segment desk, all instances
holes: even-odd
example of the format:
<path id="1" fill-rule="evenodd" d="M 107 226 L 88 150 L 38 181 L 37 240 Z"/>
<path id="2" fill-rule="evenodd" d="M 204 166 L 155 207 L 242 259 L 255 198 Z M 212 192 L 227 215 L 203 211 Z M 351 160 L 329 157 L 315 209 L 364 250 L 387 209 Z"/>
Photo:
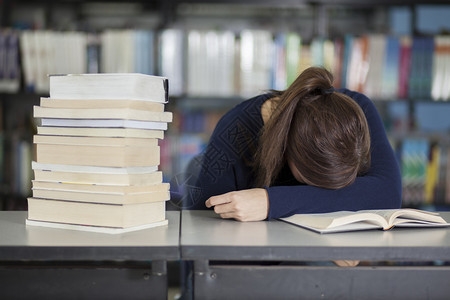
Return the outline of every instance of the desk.
<path id="1" fill-rule="evenodd" d="M 351 259 L 375 262 L 380 261 L 403 261 L 414 262 L 443 261 L 450 262 L 450 228 L 426 229 L 405 229 L 397 228 L 390 231 L 367 231 L 322 235 L 279 221 L 241 223 L 233 220 L 222 220 L 211 211 L 182 211 L 182 224 L 180 245 L 182 259 L 194 261 L 193 278 L 194 299 L 201 299 L 357 299 L 450 299 L 450 265 L 423 265 L 419 266 L 383 265 L 360 266 L 352 268 L 344 268 L 331 265 L 300 265 L 295 261 L 325 261 Z M 442 213 L 445 219 L 450 220 L 450 213 Z"/>
<path id="2" fill-rule="evenodd" d="M 31 298 L 38 299 L 131 299 L 138 298 L 167 299 L 167 261 L 179 260 L 179 212 L 171 211 L 167 212 L 168 226 L 164 226 L 115 235 L 41 227 L 25 226 L 26 211 L 0 211 L 0 298 L 7 299 Z"/>

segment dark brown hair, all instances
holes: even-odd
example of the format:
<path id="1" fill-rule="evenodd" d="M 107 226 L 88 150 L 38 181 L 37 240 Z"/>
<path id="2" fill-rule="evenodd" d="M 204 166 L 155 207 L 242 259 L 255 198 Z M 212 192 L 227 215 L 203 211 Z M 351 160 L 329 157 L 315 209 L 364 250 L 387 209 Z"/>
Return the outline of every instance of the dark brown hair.
<path id="1" fill-rule="evenodd" d="M 301 73 L 288 89 L 279 93 L 275 108 L 272 113 L 270 118 L 264 126 L 256 155 L 256 187 L 269 186 L 273 184 L 283 166 L 288 163 L 297 169 L 305 184 L 332 189 L 337 189 L 353 183 L 357 175 L 361 174 L 367 171 L 370 165 L 370 139 L 367 121 L 363 112 L 359 105 L 347 95 L 335 91 L 332 86 L 333 78 L 332 74 L 323 68 L 317 67 L 310 67 Z"/>

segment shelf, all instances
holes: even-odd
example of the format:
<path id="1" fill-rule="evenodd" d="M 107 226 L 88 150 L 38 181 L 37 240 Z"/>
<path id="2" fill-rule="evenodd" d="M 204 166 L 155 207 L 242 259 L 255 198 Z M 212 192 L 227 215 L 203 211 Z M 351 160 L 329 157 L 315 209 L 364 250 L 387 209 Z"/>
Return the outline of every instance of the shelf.
<path id="1" fill-rule="evenodd" d="M 311 37 L 334 36 L 342 36 L 347 33 L 358 35 L 362 32 L 386 33 L 388 29 L 388 7 L 405 6 L 411 9 L 412 19 L 414 19 L 414 7 L 420 5 L 450 5 L 448 0 L 419 1 L 415 0 L 230 0 L 97 0 L 62 0 L 58 1 L 44 0 L 0 0 L 0 11 L 3 27 L 12 26 L 10 22 L 14 15 L 10 10 L 28 10 L 29 15 L 34 17 L 32 9 L 39 9 L 37 19 L 42 18 L 42 26 L 29 26 L 35 28 L 62 30 L 77 30 L 85 32 L 101 32 L 106 29 L 123 28 L 145 28 L 157 31 L 167 28 L 178 27 L 185 31 L 189 30 L 191 25 L 194 29 L 211 30 L 229 29 L 235 34 L 245 27 L 269 30 L 271 34 L 295 30 L 302 36 L 302 42 L 311 41 Z M 204 113 L 209 118 L 212 114 L 220 115 L 248 98 L 236 96 L 229 97 L 198 96 L 170 96 L 169 109 L 182 116 L 176 122 L 191 122 L 197 113 Z M 7 126 L 2 127 L 8 135 L 17 134 L 15 124 L 22 116 L 24 111 L 28 110 L 27 121 L 22 121 L 31 135 L 28 122 L 32 117 L 32 106 L 39 102 L 39 98 L 49 96 L 21 91 L 16 94 L 0 93 L 0 101 Z M 450 133 L 444 132 L 407 131 L 389 133 L 390 137 L 400 142 L 408 138 L 426 139 L 433 142 L 437 141 L 445 146 L 450 145 Z M 182 142 L 181 138 L 193 133 L 206 140 L 210 137 L 204 133 L 197 133 L 193 130 L 180 131 L 176 128 L 171 132 L 167 132 L 167 137 L 173 138 L 172 155 L 168 160 L 175 166 L 182 154 L 179 147 Z M 394 103 L 406 103 L 408 117 L 413 116 L 415 105 L 419 103 L 442 104 L 447 102 L 428 99 L 396 99 L 390 100 L 372 99 L 377 107 L 384 109 Z M 11 187 L 3 187 L 3 194 L 11 194 Z M 411 23 L 412 32 L 416 32 L 414 20 Z M 197 19 L 198 23 L 192 25 L 189 21 Z M 27 18 L 29 24 L 33 24 L 33 18 Z M 171 170 L 175 175 L 181 170 Z M 241 36 L 237 34 L 236 38 L 241 42 Z M 120 7 L 129 7 L 121 12 Z M 239 90 L 228 94 L 239 94 Z M 11 179 L 14 174 L 7 174 Z M 213 126 L 203 126 L 209 129 Z M 180 51 L 187 51 L 182 47 Z M 193 144 L 197 142 L 193 137 Z M 107 12 L 102 7 L 108 8 Z"/>

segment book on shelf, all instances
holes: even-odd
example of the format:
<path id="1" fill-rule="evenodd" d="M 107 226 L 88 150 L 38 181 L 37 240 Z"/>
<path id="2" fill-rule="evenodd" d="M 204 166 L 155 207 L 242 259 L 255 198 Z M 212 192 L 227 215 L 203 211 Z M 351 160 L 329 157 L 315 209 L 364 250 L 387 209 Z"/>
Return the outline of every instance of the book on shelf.
<path id="1" fill-rule="evenodd" d="M 409 76 L 411 68 L 411 54 L 412 38 L 408 36 L 404 36 L 400 38 L 400 39 L 399 70 L 398 69 L 399 74 L 397 91 L 397 95 L 400 99 L 404 99 L 408 97 L 409 83 Z"/>
<path id="2" fill-rule="evenodd" d="M 101 43 L 101 71 L 108 73 L 115 73 L 119 72 L 132 73 L 134 72 L 146 74 L 153 74 L 155 70 L 154 51 L 156 49 L 154 44 L 155 34 L 153 30 L 149 30 L 112 29 L 103 31 L 99 36 Z"/>
<path id="3" fill-rule="evenodd" d="M 403 190 L 402 194 L 403 198 L 403 203 L 406 205 L 417 205 L 422 204 L 425 198 L 425 194 L 426 172 L 428 163 L 428 159 L 430 155 L 430 145 L 428 140 L 424 139 L 408 138 L 403 141 L 401 148 L 401 160 L 402 184 Z"/>
<path id="4" fill-rule="evenodd" d="M 240 35 L 240 56 L 239 91 L 241 96 L 247 97 L 268 89 L 271 83 L 272 50 L 273 40 L 271 32 L 266 30 L 243 30 Z"/>
<path id="5" fill-rule="evenodd" d="M 19 61 L 19 35 L 16 30 L 5 29 L 0 30 L 0 55 L 1 59 L 0 68 L 0 92 L 6 92 L 13 93 L 17 92 L 20 88 L 21 76 L 21 71 Z"/>
<path id="6" fill-rule="evenodd" d="M 282 90 L 286 89 L 287 83 L 287 62 L 286 64 L 288 48 L 287 42 L 287 33 L 278 33 L 274 35 L 273 52 L 273 61 L 271 81 L 271 86 L 276 90 Z M 299 48 L 296 49 L 299 50 Z"/>
<path id="7" fill-rule="evenodd" d="M 380 93 L 382 99 L 395 99 L 398 97 L 399 77 L 400 79 L 399 71 L 401 47 L 400 46 L 400 39 L 396 37 L 390 36 L 385 36 L 386 43 L 384 59 L 382 63 L 383 65 L 383 72 L 381 76 L 381 85 L 382 85 Z"/>
<path id="8" fill-rule="evenodd" d="M 441 36 L 436 36 L 434 41 L 435 45 L 435 50 L 433 58 L 433 68 L 432 81 L 431 96 L 433 100 L 449 100 L 450 96 L 450 88 L 447 83 L 450 78 L 450 72 L 447 70 L 450 70 L 450 36 L 439 35 Z"/>
<path id="9" fill-rule="evenodd" d="M 343 86 L 342 83 L 342 70 L 344 63 L 343 64 L 344 56 L 344 40 L 341 38 L 336 38 L 334 41 L 334 63 L 332 73 L 334 76 L 334 85 L 336 88 L 340 88 Z"/>
<path id="10" fill-rule="evenodd" d="M 353 231 L 376 229 L 388 230 L 394 227 L 419 227 L 424 228 L 445 227 L 449 227 L 450 223 L 446 222 L 438 213 L 413 209 L 405 208 L 401 209 L 369 210 L 353 211 L 341 211 L 317 214 L 296 214 L 292 216 L 279 219 L 285 222 L 295 225 L 320 233 L 329 233 Z"/>
<path id="11" fill-rule="evenodd" d="M 161 130 L 167 130 L 168 126 L 167 122 L 143 121 L 138 120 L 116 119 L 74 119 L 52 118 L 45 118 L 41 119 L 41 126 L 69 127 L 79 127 L 112 128 L 125 128 L 138 129 Z"/>
<path id="12" fill-rule="evenodd" d="M 403 136 L 401 141 L 394 144 L 395 149 L 401 167 L 402 177 L 402 201 L 404 205 L 412 206 L 427 205 L 444 206 L 450 203 L 446 199 L 450 194 L 449 184 L 450 172 L 450 165 L 448 162 L 450 149 L 446 142 L 442 142 L 431 139 L 417 138 L 403 138 Z"/>
<path id="13" fill-rule="evenodd" d="M 33 181 L 32 193 L 34 198 L 39 198 L 59 200 L 85 202 L 89 202 L 113 204 L 127 204 L 151 202 L 165 201 L 170 199 L 169 188 L 169 183 L 161 183 L 152 185 L 140 186 L 126 186 L 104 185 L 81 184 L 48 182 L 40 181 Z"/>
<path id="14" fill-rule="evenodd" d="M 40 135 L 60 135 L 69 136 L 92 137 L 117 137 L 140 138 L 149 138 L 164 139 L 164 131 L 162 130 L 143 129 L 129 128 L 111 128 L 105 127 L 106 128 L 87 127 L 61 127 L 55 126 L 49 127 L 41 126 L 37 126 L 37 133 Z"/>
<path id="15" fill-rule="evenodd" d="M 58 223 L 76 225 L 84 225 L 105 227 L 120 228 L 120 229 L 148 225 L 155 223 L 160 223 L 165 221 L 165 201 L 140 203 L 134 204 L 114 204 L 92 203 L 34 198 L 30 197 L 28 200 L 28 220 L 52 223 Z M 28 225 L 39 225 L 33 222 Z M 41 223 L 40 225 L 46 225 Z"/>
<path id="16" fill-rule="evenodd" d="M 168 102 L 168 80 L 164 77 L 148 75 L 136 73 L 97 73 L 95 74 L 78 74 L 56 75 L 50 75 L 50 98 L 59 99 L 88 99 L 129 100 L 140 100 L 164 103 Z"/>
<path id="17" fill-rule="evenodd" d="M 25 86 L 28 91 L 40 93 L 48 93 L 49 89 L 48 74 L 71 73 L 87 73 L 87 57 L 86 53 L 87 41 L 87 33 L 81 32 L 63 32 L 47 30 L 22 30 L 20 36 L 20 43 L 22 67 L 24 71 L 24 80 Z"/>
<path id="18" fill-rule="evenodd" d="M 432 60 L 434 49 L 434 38 L 414 36 L 412 40 L 411 51 L 410 71 L 408 89 L 408 97 L 416 99 L 430 98 L 431 94 Z"/>
<path id="19" fill-rule="evenodd" d="M 36 161 L 40 163 L 65 164 L 74 165 L 85 165 L 111 167 L 155 166 L 160 164 L 160 150 L 159 146 L 148 147 L 132 146 L 102 146 L 80 145 L 46 144 L 36 144 Z"/>
<path id="20" fill-rule="evenodd" d="M 9 175 L 11 179 L 12 185 L 12 189 L 13 193 L 27 197 L 30 193 L 32 173 L 30 166 L 32 160 L 33 154 L 33 149 L 32 144 L 28 141 L 17 137 L 13 137 L 12 144 L 12 148 L 13 152 L 10 158 L 11 160 L 9 163 L 11 164 L 12 168 Z"/>
<path id="21" fill-rule="evenodd" d="M 54 108 L 38 106 L 34 106 L 34 117 L 36 118 L 77 119 L 115 119 L 134 120 L 158 122 L 172 122 L 172 112 L 157 112 L 126 108 Z"/>
<path id="22" fill-rule="evenodd" d="M 106 110 L 109 109 L 129 109 L 146 111 L 159 112 L 163 112 L 165 105 L 164 103 L 136 100 L 114 100 L 78 99 L 57 99 L 42 97 L 40 100 L 40 106 L 47 108 L 55 108 L 78 109 L 97 109 L 101 108 Z"/>
<path id="23" fill-rule="evenodd" d="M 204 96 L 213 95 L 225 97 L 235 95 L 234 85 L 235 37 L 234 33 L 230 31 L 215 31 L 189 30 L 187 38 L 187 68 L 188 72 L 186 88 L 189 95 L 194 96 Z"/>
<path id="24" fill-rule="evenodd" d="M 367 59 L 370 63 L 367 64 L 368 68 L 366 77 L 364 81 L 363 88 L 364 92 L 370 95 L 375 98 L 380 99 L 383 85 L 383 73 L 386 45 L 387 45 L 387 41 L 385 36 L 380 34 L 375 34 L 367 36 L 367 49 Z"/>
<path id="25" fill-rule="evenodd" d="M 170 78 L 170 85 L 171 95 L 179 96 L 184 93 L 184 83 L 185 79 L 184 77 L 185 71 L 184 67 L 185 41 L 184 33 L 183 29 L 165 29 L 161 31 L 159 38 L 159 44 L 160 50 L 158 53 L 159 68 L 162 76 Z"/>

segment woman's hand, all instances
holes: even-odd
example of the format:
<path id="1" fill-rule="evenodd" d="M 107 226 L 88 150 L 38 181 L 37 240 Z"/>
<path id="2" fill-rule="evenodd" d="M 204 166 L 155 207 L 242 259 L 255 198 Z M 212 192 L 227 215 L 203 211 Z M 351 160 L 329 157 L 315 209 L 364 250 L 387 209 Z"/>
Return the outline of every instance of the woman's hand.
<path id="1" fill-rule="evenodd" d="M 223 218 L 233 218 L 239 221 L 260 221 L 266 219 L 268 215 L 269 204 L 268 203 L 268 196 L 266 190 L 261 188 L 254 188 L 245 190 L 231 192 L 216 196 L 211 197 L 205 202 L 206 208 L 214 207 L 214 211 Z"/>

